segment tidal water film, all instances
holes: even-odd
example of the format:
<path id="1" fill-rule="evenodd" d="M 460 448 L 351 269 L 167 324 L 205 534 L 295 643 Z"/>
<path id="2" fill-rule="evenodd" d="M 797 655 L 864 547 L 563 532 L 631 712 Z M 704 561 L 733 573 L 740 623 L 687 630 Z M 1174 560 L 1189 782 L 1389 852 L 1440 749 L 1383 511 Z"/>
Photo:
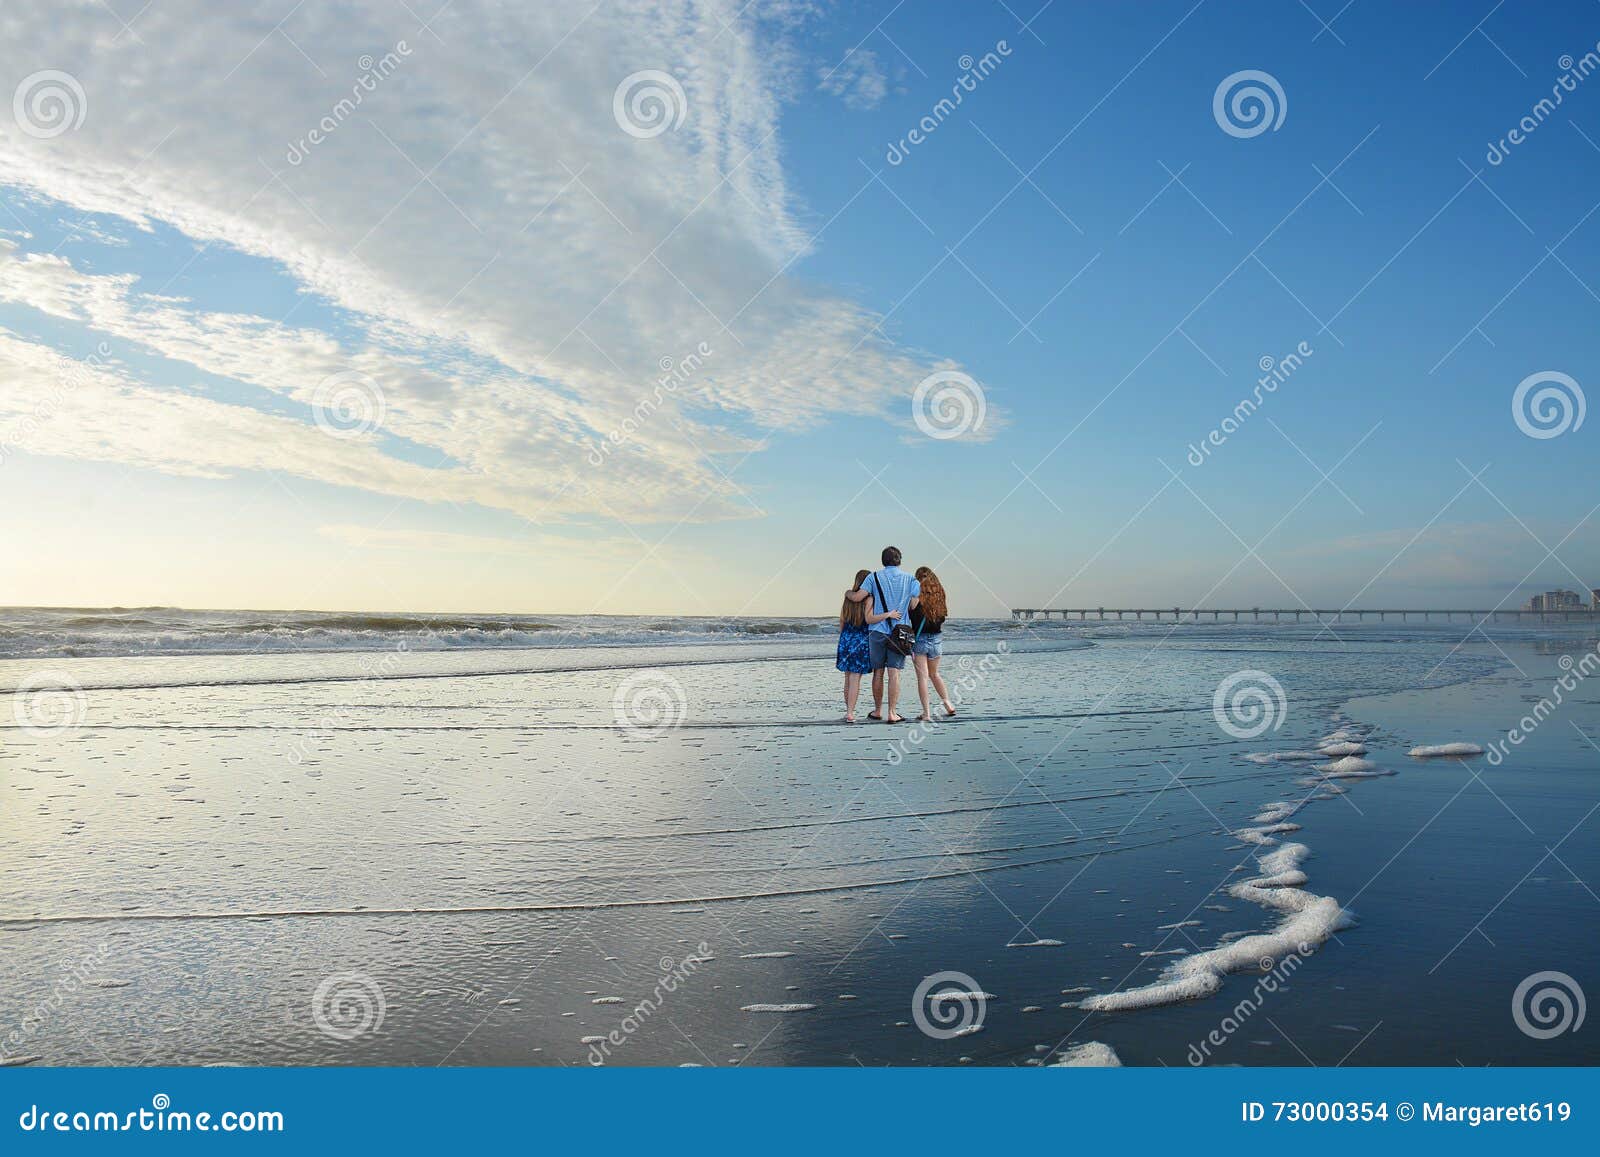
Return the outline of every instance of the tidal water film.
<path id="1" fill-rule="evenodd" d="M 1522 980 L 1547 969 L 1594 970 L 1595 778 L 1600 699 L 1593 628 L 1469 628 L 1468 624 L 1198 625 L 951 623 L 944 662 L 959 714 L 928 725 L 841 724 L 829 624 L 805 620 L 433 619 L 134 612 L 6 612 L 0 723 L 0 993 L 5 1064 L 1021 1065 L 1593 1063 L 1594 1034 L 1528 1035 L 1511 1004 Z"/>

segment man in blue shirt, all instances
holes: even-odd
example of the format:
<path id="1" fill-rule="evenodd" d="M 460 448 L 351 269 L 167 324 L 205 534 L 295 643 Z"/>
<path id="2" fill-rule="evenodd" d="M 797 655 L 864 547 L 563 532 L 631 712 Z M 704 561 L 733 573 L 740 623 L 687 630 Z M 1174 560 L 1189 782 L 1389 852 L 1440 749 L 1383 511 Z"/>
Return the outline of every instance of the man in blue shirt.
<path id="1" fill-rule="evenodd" d="M 873 602 L 874 614 L 888 614 L 887 618 L 868 627 L 874 709 L 868 717 L 890 723 L 905 722 L 895 711 L 899 693 L 900 672 L 905 666 L 906 658 L 888 646 L 888 637 L 895 623 L 917 605 L 920 592 L 920 582 L 909 573 L 900 568 L 902 553 L 897 547 L 887 546 L 881 553 L 883 568 L 868 579 L 860 588 Z M 887 684 L 887 713 L 882 712 Z"/>

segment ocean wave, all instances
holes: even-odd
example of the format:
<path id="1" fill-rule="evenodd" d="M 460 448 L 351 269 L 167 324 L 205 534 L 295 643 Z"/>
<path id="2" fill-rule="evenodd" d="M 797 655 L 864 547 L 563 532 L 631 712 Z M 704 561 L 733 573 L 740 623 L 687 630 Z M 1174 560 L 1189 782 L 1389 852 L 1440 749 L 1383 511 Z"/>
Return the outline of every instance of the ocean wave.
<path id="1" fill-rule="evenodd" d="M 831 616 L 528 615 L 511 613 L 212 610 L 186 610 L 168 607 L 54 608 L 0 607 L 0 660 L 92 657 L 323 653 L 328 652 L 505 650 L 593 646 L 675 646 L 747 644 L 830 647 L 838 626 Z M 996 618 L 952 619 L 946 642 L 985 645 L 1003 639 L 1016 648 L 1025 640 L 1055 649 L 1075 649 L 1144 638 L 1230 653 L 1240 648 L 1259 650 L 1268 642 L 1290 654 L 1321 628 L 1258 624 L 1171 624 Z M 1396 627 L 1351 632 L 1345 643 L 1358 649 L 1391 642 L 1455 642 L 1444 624 Z M 1536 630 L 1502 626 L 1495 633 L 1531 637 Z"/>
<path id="2" fill-rule="evenodd" d="M 838 627 L 832 618 L 669 616 L 537 616 L 509 614 L 338 612 L 189 611 L 169 608 L 0 608 L 0 658 L 161 656 L 387 650 L 433 651 L 627 645 L 722 644 L 768 640 L 830 642 Z M 952 624 L 952 628 L 990 636 L 1010 623 L 997 620 Z"/>

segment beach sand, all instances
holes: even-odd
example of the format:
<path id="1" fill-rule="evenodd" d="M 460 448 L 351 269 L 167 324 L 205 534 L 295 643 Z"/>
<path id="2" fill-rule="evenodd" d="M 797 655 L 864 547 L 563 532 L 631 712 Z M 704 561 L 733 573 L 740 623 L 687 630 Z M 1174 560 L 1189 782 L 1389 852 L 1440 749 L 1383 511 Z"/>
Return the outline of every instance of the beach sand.
<path id="1" fill-rule="evenodd" d="M 1499 738 L 1590 641 L 1511 634 L 1489 646 L 1440 629 L 1021 631 L 997 625 L 952 634 L 945 669 L 963 696 L 958 720 L 930 728 L 840 725 L 830 640 L 770 638 L 690 645 L 31 659 L 0 662 L 0 686 L 19 686 L 45 668 L 71 676 L 68 728 L 5 726 L 0 754 L 0 1054 L 41 1064 L 1022 1064 L 1113 1055 L 1125 1064 L 1253 1064 L 1594 1063 L 1593 1033 L 1535 1039 L 1518 1030 L 1509 1003 L 1519 980 L 1542 969 L 1595 975 L 1594 821 L 1596 752 L 1578 732 L 1600 739 L 1600 681 L 1576 694 L 1505 762 L 1407 757 L 1414 746 Z M 1277 726 L 1243 739 L 1218 726 L 1212 691 L 1239 670 L 1269 671 L 1285 691 Z M 1341 728 L 1377 774 L 1330 778 L 1306 760 L 1247 760 L 1251 753 L 1316 750 Z M 1218 1027 L 1289 954 L 1294 965 L 1248 1015 Z"/>

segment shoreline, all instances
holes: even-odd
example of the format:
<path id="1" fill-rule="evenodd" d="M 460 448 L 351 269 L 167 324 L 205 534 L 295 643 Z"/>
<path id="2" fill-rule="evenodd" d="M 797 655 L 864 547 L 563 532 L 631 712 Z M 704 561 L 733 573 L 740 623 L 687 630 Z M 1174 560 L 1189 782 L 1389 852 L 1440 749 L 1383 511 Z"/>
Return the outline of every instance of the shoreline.
<path id="1" fill-rule="evenodd" d="M 1129 1065 L 1180 1064 L 1253 983 L 1233 966 L 1280 927 L 1270 909 L 1302 888 L 1359 918 L 1359 928 L 1308 953 L 1266 1011 L 1304 1050 L 1331 1063 L 1379 1020 L 1388 1026 L 1351 1063 L 1437 1058 L 1438 1019 L 1480 992 L 1503 995 L 1470 941 L 1453 959 L 1470 970 L 1430 988 L 1426 971 L 1525 867 L 1518 833 L 1491 827 L 1512 851 L 1473 857 L 1500 805 L 1479 789 L 1425 825 L 1479 771 L 1545 836 L 1541 815 L 1581 814 L 1581 782 L 1545 758 L 1568 738 L 1551 725 L 1524 752 L 1542 778 L 1402 755 L 1414 745 L 1484 738 L 1466 731 L 1518 706 L 1519 676 L 1493 646 L 1442 639 L 1343 645 L 1242 631 L 1223 647 L 1133 637 L 1082 648 L 1008 646 L 957 719 L 889 752 L 911 730 L 777 717 L 837 693 L 827 656 L 797 655 L 747 675 L 772 656 L 731 645 L 715 656 L 654 647 L 626 666 L 497 671 L 483 654 L 428 659 L 427 677 L 360 700 L 247 679 L 94 689 L 78 728 L 10 741 L 0 752 L 0 824 L 16 849 L 0 929 L 21 987 L 47 985 L 58 961 L 116 948 L 73 1007 L 74 1025 L 115 1064 L 148 1053 L 163 1063 L 434 1064 L 486 1017 L 451 1064 L 582 1064 L 582 1040 L 610 1023 L 590 1002 L 647 990 L 653 964 L 686 941 L 713 949 L 671 1017 L 715 1063 L 833 1064 L 850 1055 L 887 1064 L 1025 1064 L 1053 1040 L 1097 1039 Z M 302 1005 L 327 976 L 354 969 L 369 975 L 389 1003 L 386 1032 L 346 1044 L 271 1010 Z M 954 968 L 992 995 L 981 1035 L 948 1045 L 897 1025 L 920 978 Z M 1230 670 L 1275 671 L 1289 696 L 1282 728 L 1242 740 L 1219 729 L 1210 691 Z M 1304 778 L 1309 764 L 1250 762 L 1252 754 L 1322 742 L 1356 720 L 1382 779 Z M 613 721 L 616 672 L 653 666 L 683 692 L 683 710 L 658 729 Z M 1065 1007 L 1096 995 L 1147 989 L 1183 958 L 1212 996 L 1117 1012 Z M 1212 1064 L 1296 1061 L 1260 1018 L 1205 1057 Z M 655 1066 L 700 1060 L 665 1023 L 629 1041 L 628 1061 Z M 74 1034 L 47 1028 L 23 1050 L 53 1064 L 103 1063 Z M 1555 670 L 1561 645 L 1497 639 L 1525 671 Z M 264 665 L 308 675 L 360 659 L 263 656 Z M 764 1046 L 745 1008 L 798 1007 Z M 100 659 L 101 669 L 183 671 L 194 659 Z M 1454 884 L 1418 915 L 1426 881 L 1442 874 Z M 1504 1057 L 1519 1057 L 1516 1039 L 1485 1033 Z M 184 1011 L 167 1037 L 127 1026 L 165 1024 Z M 1580 871 L 1594 852 L 1562 849 Z M 1503 953 L 1518 935 L 1490 929 Z M 300 732 L 292 751 L 270 737 Z"/>

